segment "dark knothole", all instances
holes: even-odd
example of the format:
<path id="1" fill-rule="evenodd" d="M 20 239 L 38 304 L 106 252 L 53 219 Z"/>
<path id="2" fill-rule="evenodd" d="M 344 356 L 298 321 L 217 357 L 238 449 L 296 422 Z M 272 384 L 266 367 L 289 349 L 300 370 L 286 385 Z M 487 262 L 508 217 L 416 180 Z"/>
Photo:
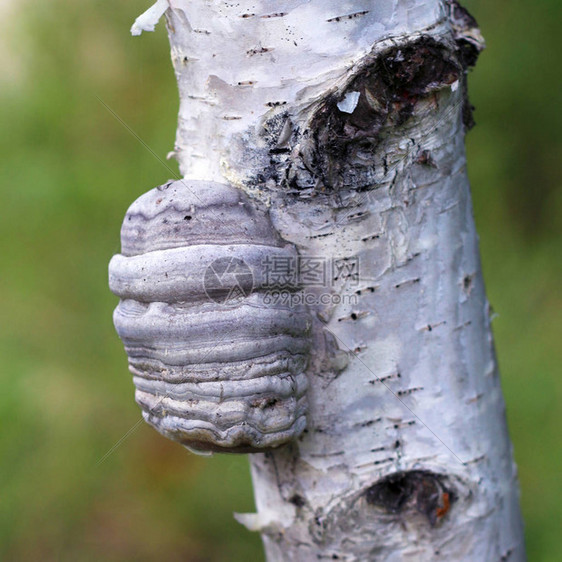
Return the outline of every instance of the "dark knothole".
<path id="1" fill-rule="evenodd" d="M 427 471 L 415 470 L 411 471 L 399 472 L 389 475 L 367 489 L 364 494 L 365 499 L 368 504 L 382 509 L 390 514 L 420 513 L 424 515 L 432 526 L 439 522 L 447 513 L 456 498 L 452 490 L 446 486 L 444 476 Z"/>
<path id="2" fill-rule="evenodd" d="M 289 500 L 289 502 L 296 506 L 297 508 L 301 508 L 305 506 L 306 505 L 306 501 L 304 497 L 298 494 L 294 494 Z"/>
<path id="3" fill-rule="evenodd" d="M 372 166 L 379 143 L 388 131 L 398 129 L 408 121 L 420 100 L 427 99 L 464 77 L 464 69 L 455 49 L 443 44 L 428 36 L 424 36 L 408 44 L 394 46 L 378 54 L 367 62 L 347 85 L 344 93 L 328 96 L 312 119 L 308 128 L 312 135 L 306 150 L 300 152 L 304 167 L 320 180 L 325 189 L 336 189 L 354 181 L 352 176 L 359 174 L 361 166 Z M 355 96 L 356 104 L 351 109 L 342 111 L 341 104 L 349 94 Z"/>
<path id="4" fill-rule="evenodd" d="M 339 110 L 337 104 L 342 100 L 334 96 L 328 100 L 321 111 L 315 116 L 316 124 L 311 129 L 318 132 L 317 141 L 322 148 L 321 152 L 326 152 L 333 155 L 338 154 L 351 142 L 372 141 L 376 139 L 382 128 L 390 126 L 395 127 L 402 125 L 412 114 L 416 103 L 421 99 L 457 81 L 462 74 L 462 66 L 447 47 L 428 37 L 423 37 L 413 43 L 393 47 L 381 53 L 358 73 L 357 77 L 347 86 L 346 92 L 359 92 L 358 102 L 352 113 L 346 113 Z"/>
<path id="5" fill-rule="evenodd" d="M 441 42 L 427 35 L 405 44 L 392 46 L 383 51 L 367 57 L 343 91 L 327 95 L 302 129 L 293 125 L 289 110 L 285 109 L 266 120 L 260 133 L 267 152 L 268 163 L 264 162 L 260 170 L 248 184 L 262 188 L 267 184 L 280 186 L 289 193 L 307 198 L 323 194 L 329 195 L 343 189 L 365 190 L 373 188 L 374 170 L 379 167 L 388 172 L 386 158 L 380 152 L 381 143 L 392 133 L 406 131 L 407 123 L 414 114 L 420 101 L 428 100 L 438 107 L 440 94 L 457 81 L 466 90 L 465 70 L 475 62 L 475 56 L 470 49 L 481 49 L 474 21 L 458 8 L 452 9 L 451 18 L 455 17 L 454 42 Z M 468 129 L 472 123 L 471 107 L 464 91 L 463 118 Z M 436 166 L 430 155 L 424 155 L 422 146 L 420 165 Z M 472 31 L 477 39 L 471 38 Z"/>

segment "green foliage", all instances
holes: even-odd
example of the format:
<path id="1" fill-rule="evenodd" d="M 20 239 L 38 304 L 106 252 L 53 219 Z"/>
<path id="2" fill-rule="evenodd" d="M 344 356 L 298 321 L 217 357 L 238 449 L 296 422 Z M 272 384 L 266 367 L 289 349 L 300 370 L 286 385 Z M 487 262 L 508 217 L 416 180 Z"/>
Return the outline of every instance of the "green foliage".
<path id="1" fill-rule="evenodd" d="M 555 0 L 512 2 L 504 0 L 472 0 L 464 3 L 477 19 L 488 44 L 469 80 L 471 101 L 476 107 L 476 126 L 467 136 L 468 166 L 473 192 L 476 223 L 480 234 L 482 258 L 489 300 L 498 316 L 493 323 L 509 425 L 519 471 L 522 507 L 525 521 L 528 558 L 534 561 L 560 561 L 562 554 L 558 531 L 562 525 L 560 506 L 562 495 L 559 474 L 562 458 L 559 435 L 561 420 L 559 404 L 562 397 L 562 380 L 559 375 L 562 358 L 560 339 L 562 332 L 562 298 L 559 288 L 562 259 L 561 245 L 562 183 L 560 164 L 562 153 L 562 114 L 557 106 L 562 99 L 561 65 L 556 54 L 559 48 L 555 28 L 562 17 L 562 5 Z"/>
<path id="2" fill-rule="evenodd" d="M 99 97 L 163 159 L 173 145 L 177 107 L 177 93 L 163 26 L 139 38 L 129 37 L 128 28 L 143 5 L 89 0 L 73 3 L 60 1 L 28 4 L 14 11 L 11 34 L 0 41 L 0 57 L 5 66 L 0 103 L 3 202 L 0 209 L 2 322 L 0 326 L 0 560 L 136 560 L 231 561 L 262 558 L 260 540 L 233 521 L 231 511 L 253 511 L 247 460 L 243 457 L 198 458 L 162 438 L 139 420 L 124 354 L 110 319 L 116 300 L 107 290 L 107 262 L 119 248 L 118 230 L 126 208 L 137 196 L 173 175 L 104 108 Z M 559 163 L 562 155 L 560 68 L 556 27 L 562 6 L 556 1 L 518 2 L 473 0 L 468 4 L 480 23 L 489 44 L 470 80 L 477 126 L 468 136 L 468 157 L 489 297 L 499 315 L 494 322 L 510 425 L 520 472 L 530 560 L 558 560 L 561 492 L 558 472 L 562 460 L 558 441 L 560 421 L 556 406 L 562 399 L 560 332 L 562 325 L 557 277 L 561 263 L 559 222 L 562 215 Z M 104 455 L 132 428 L 132 432 L 104 459 Z M 176 172 L 173 160 L 166 165 Z"/>
<path id="3" fill-rule="evenodd" d="M 173 145 L 177 108 L 177 92 L 164 29 L 132 39 L 127 30 L 142 6 L 84 0 L 78 3 L 34 4 L 34 11 L 18 11 L 12 46 L 14 72 L 0 102 L 0 119 L 5 133 L 0 141 L 5 165 L 0 168 L 3 191 L 0 226 L 3 243 L 1 287 L 4 320 L 0 325 L 0 425 L 0 560 L 139 560 L 225 561 L 260 558 L 261 541 L 233 520 L 232 511 L 253 511 L 248 459 L 236 456 L 201 459 L 161 437 L 139 420 L 140 411 L 133 402 L 133 388 L 120 341 L 116 337 L 111 319 L 116 300 L 107 289 L 107 260 L 119 250 L 119 230 L 126 208 L 138 196 L 178 172 L 173 160 L 167 169 L 116 120 L 97 98 L 107 104 L 163 159 Z M 98 461 L 133 427 L 133 431 L 102 463 Z"/>

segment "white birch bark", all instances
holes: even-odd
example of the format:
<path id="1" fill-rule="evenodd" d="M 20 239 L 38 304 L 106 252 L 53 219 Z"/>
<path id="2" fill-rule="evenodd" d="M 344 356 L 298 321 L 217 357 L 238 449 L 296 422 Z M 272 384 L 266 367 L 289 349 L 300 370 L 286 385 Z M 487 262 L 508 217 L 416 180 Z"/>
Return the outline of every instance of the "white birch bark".
<path id="1" fill-rule="evenodd" d="M 268 561 L 347 560 L 421 560 L 520 561 L 525 559 L 516 470 L 512 457 L 490 325 L 490 310 L 484 291 L 466 171 L 463 112 L 466 73 L 458 71 L 459 40 L 477 45 L 480 39 L 470 20 L 458 23 L 451 13 L 457 7 L 443 0 L 242 0 L 224 3 L 214 0 L 170 0 L 166 14 L 172 57 L 181 96 L 175 153 L 185 178 L 233 183 L 254 198 L 256 205 L 267 206 L 276 229 L 305 256 L 358 263 L 359 275 L 307 290 L 316 297 L 329 294 L 325 304 L 313 301 L 315 344 L 309 372 L 309 410 L 306 433 L 295 444 L 251 457 L 257 513 L 238 516 L 247 526 L 262 533 Z M 432 53 L 448 62 L 444 67 L 428 66 L 434 81 L 422 80 L 424 92 L 401 96 L 380 86 L 382 68 L 392 73 L 401 63 L 422 68 Z M 135 30 L 149 29 L 155 22 L 141 20 Z M 419 52 L 421 58 L 414 64 L 403 60 Z M 377 126 L 364 124 L 370 110 Z M 158 15 L 167 6 L 160 1 L 153 11 Z"/>

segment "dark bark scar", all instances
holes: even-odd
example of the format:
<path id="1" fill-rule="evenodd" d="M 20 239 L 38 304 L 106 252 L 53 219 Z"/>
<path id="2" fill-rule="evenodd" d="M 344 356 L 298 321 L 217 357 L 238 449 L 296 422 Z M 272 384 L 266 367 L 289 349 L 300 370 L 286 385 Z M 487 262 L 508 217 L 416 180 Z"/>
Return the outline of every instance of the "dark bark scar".
<path id="1" fill-rule="evenodd" d="M 381 509 L 390 514 L 403 515 L 410 513 L 420 513 L 425 516 L 432 527 L 442 520 L 449 511 L 456 498 L 453 490 L 447 487 L 444 476 L 427 471 L 417 470 L 393 473 L 366 489 L 364 496 L 367 504 Z"/>

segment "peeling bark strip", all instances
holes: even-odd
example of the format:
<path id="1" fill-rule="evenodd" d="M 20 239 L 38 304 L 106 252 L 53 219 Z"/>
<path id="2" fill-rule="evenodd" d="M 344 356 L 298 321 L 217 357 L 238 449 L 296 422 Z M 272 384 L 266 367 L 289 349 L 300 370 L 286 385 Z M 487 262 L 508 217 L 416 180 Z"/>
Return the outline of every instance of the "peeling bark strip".
<path id="1" fill-rule="evenodd" d="M 181 101 L 175 152 L 186 179 L 228 182 L 247 192 L 257 207 L 268 210 L 274 228 L 305 257 L 332 264 L 357 264 L 354 275 L 330 271 L 322 283 L 310 284 L 306 291 L 319 298 L 312 306 L 314 344 L 307 374 L 309 383 L 307 427 L 295 443 L 251 457 L 257 513 L 237 516 L 250 528 L 262 532 L 268 561 L 344 560 L 348 561 L 441 560 L 492 561 L 525 559 L 515 466 L 512 459 L 481 271 L 465 164 L 464 135 L 472 120 L 466 96 L 466 73 L 484 45 L 475 21 L 457 2 L 445 0 L 348 0 L 310 0 L 266 1 L 170 0 L 166 18 Z M 155 22 L 145 17 L 138 26 L 148 30 Z"/>

